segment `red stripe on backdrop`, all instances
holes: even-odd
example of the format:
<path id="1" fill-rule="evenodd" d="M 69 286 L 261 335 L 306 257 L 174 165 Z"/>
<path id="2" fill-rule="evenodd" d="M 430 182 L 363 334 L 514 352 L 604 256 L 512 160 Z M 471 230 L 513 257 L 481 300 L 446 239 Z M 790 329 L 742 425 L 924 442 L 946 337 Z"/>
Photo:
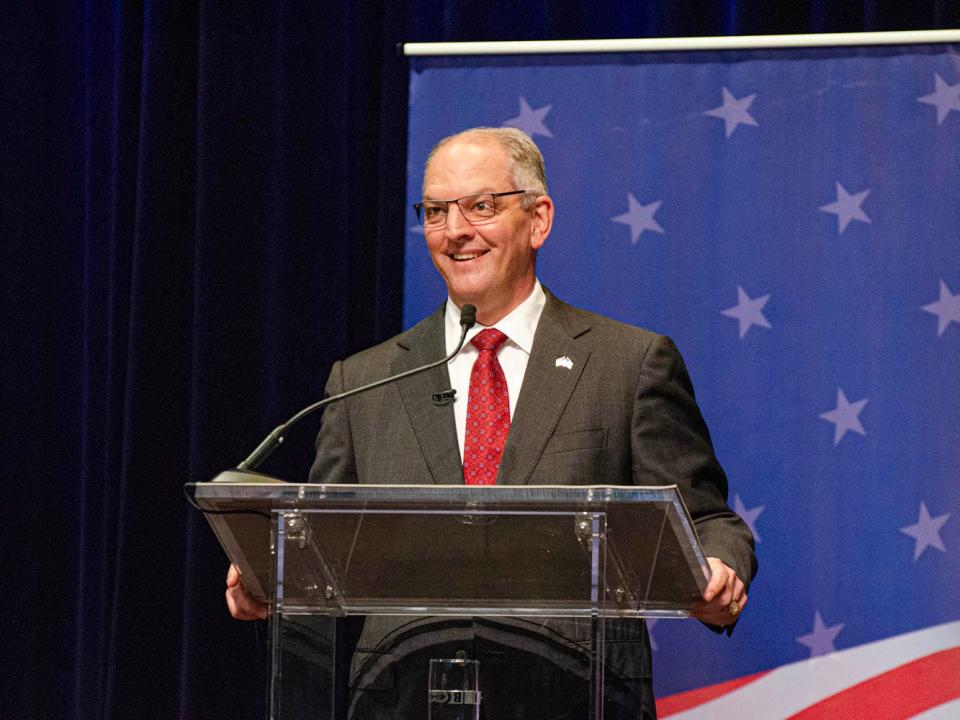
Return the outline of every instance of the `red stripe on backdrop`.
<path id="1" fill-rule="evenodd" d="M 762 677 L 771 671 L 765 671 L 746 676 L 722 683 L 671 695 L 664 698 L 657 699 L 656 704 L 658 717 L 665 718 L 717 698 Z"/>
<path id="2" fill-rule="evenodd" d="M 844 690 L 792 716 L 792 720 L 815 720 L 844 717 L 860 717 L 875 720 L 895 720 L 910 716 L 960 697 L 960 648 L 952 648 L 919 659 L 901 666 Z"/>

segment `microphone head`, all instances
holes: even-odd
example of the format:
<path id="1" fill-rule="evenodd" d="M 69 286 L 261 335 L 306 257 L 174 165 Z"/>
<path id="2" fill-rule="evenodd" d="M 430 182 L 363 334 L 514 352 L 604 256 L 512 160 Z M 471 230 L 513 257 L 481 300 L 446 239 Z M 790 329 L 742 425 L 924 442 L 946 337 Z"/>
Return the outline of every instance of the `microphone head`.
<path id="1" fill-rule="evenodd" d="M 460 325 L 468 330 L 474 326 L 476 322 L 476 307 L 471 304 L 465 304 L 461 309 Z"/>

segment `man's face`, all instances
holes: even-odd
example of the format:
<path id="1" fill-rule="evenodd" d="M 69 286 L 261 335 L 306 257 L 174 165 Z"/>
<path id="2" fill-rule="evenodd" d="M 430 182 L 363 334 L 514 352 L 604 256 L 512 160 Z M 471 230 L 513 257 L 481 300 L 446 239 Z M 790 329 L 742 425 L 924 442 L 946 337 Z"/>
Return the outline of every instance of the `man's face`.
<path id="1" fill-rule="evenodd" d="M 521 194 L 497 199 L 496 217 L 474 226 L 464 218 L 458 206 L 451 202 L 445 227 L 425 230 L 426 240 L 432 260 L 446 283 L 450 296 L 459 307 L 468 302 L 477 307 L 479 322 L 489 325 L 499 320 L 524 300 L 533 289 L 535 253 L 542 245 L 549 231 L 553 209 L 551 200 L 544 195 L 529 211 L 521 207 Z M 501 192 L 523 189 L 514 186 L 508 153 L 494 139 L 467 137 L 447 143 L 434 157 L 427 170 L 424 185 L 425 199 L 447 200 L 481 192 Z"/>

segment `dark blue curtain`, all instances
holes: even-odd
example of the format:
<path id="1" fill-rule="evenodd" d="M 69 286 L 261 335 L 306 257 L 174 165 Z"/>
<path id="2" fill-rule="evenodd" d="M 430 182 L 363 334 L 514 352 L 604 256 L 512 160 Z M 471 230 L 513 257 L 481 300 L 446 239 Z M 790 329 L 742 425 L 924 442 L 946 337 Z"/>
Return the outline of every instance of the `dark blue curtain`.
<path id="1" fill-rule="evenodd" d="M 392 335 L 401 324 L 407 71 L 395 44 L 410 41 L 627 37 L 912 29 L 960 26 L 956 0 L 788 3 L 750 2 L 447 2 L 399 0 L 394 2 L 6 3 L 0 18 L 0 309 L 3 329 L 0 470 L 2 481 L 2 718 L 262 718 L 267 658 L 259 624 L 232 622 L 223 605 L 224 558 L 204 520 L 182 499 L 181 486 L 236 464 L 274 424 L 319 396 L 331 361 Z M 288 479 L 304 478 L 317 421 L 305 423 L 264 469 Z"/>

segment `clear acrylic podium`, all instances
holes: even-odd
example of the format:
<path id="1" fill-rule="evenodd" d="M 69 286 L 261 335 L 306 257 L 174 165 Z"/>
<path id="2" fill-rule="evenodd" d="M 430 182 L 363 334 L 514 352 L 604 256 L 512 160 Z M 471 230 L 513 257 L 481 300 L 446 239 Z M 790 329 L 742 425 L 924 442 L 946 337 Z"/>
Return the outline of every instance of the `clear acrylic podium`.
<path id="1" fill-rule="evenodd" d="M 632 675 L 622 640 L 636 639 L 641 617 L 685 617 L 704 589 L 710 573 L 694 528 L 676 487 L 560 486 L 319 485 L 286 483 L 255 473 L 228 470 L 213 481 L 189 486 L 230 560 L 240 567 L 245 588 L 271 605 L 270 633 L 272 669 L 269 717 L 282 720 L 427 716 L 427 667 L 430 658 L 480 654 L 480 691 L 487 708 L 536 707 L 540 700 L 517 697 L 526 685 L 518 679 L 527 669 L 547 678 L 558 701 L 576 709 L 573 716 L 600 720 L 614 704 L 614 679 Z M 396 714 L 398 696 L 415 709 Z M 485 715 L 493 718 L 526 711 L 513 709 Z"/>

